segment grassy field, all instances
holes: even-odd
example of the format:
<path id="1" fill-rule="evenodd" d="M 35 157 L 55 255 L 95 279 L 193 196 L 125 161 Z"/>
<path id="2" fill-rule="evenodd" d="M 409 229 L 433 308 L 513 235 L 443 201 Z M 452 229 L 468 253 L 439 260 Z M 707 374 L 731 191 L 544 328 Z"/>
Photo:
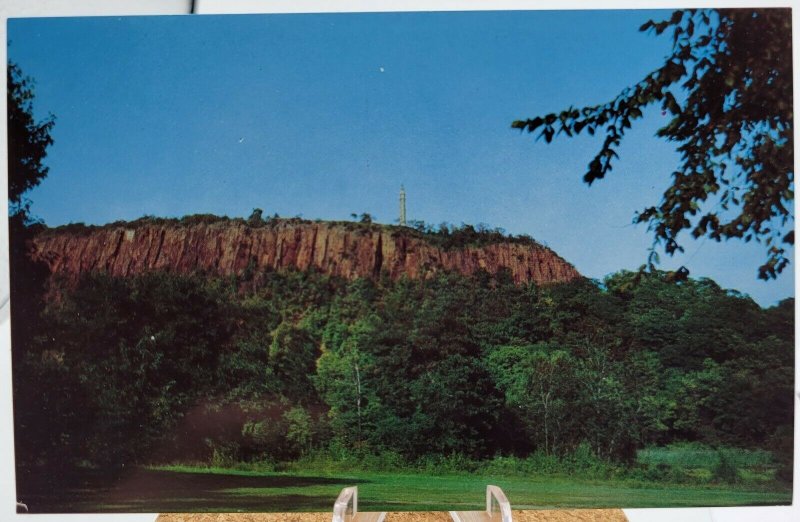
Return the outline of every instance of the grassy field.
<path id="1" fill-rule="evenodd" d="M 578 507 L 659 507 L 787 504 L 791 502 L 791 491 L 757 486 L 676 485 L 614 480 L 585 480 L 568 477 L 533 477 L 450 474 L 435 475 L 380 472 L 336 473 L 279 473 L 182 466 L 161 466 L 131 469 L 111 485 L 88 472 L 72 481 L 72 486 L 57 490 L 45 487 L 22 498 L 33 512 L 94 512 L 270 511 L 329 511 L 341 487 L 355 485 L 359 486 L 359 504 L 361 510 L 431 510 L 480 509 L 483 504 L 486 484 L 493 483 L 503 488 L 515 509 Z"/>
<path id="2" fill-rule="evenodd" d="M 778 467 L 771 453 L 765 450 L 751 450 L 736 448 L 713 449 L 701 446 L 688 444 L 676 444 L 671 446 L 646 449 L 638 451 L 637 462 L 643 468 L 659 471 L 661 475 L 673 479 L 700 483 L 713 481 L 720 472 L 721 459 L 725 460 L 729 466 L 728 481 L 734 476 L 738 482 L 745 484 L 767 484 L 775 480 Z"/>

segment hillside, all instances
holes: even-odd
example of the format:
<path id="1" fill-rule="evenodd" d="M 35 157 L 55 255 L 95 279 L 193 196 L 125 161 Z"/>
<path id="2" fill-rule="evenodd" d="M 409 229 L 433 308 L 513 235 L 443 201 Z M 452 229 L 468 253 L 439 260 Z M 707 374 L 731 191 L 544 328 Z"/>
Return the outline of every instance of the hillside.
<path id="1" fill-rule="evenodd" d="M 794 358 L 794 300 L 764 310 L 746 295 L 724 289 L 709 279 L 674 282 L 667 274 L 619 272 L 599 282 L 580 277 L 573 267 L 534 240 L 480 227 L 401 228 L 369 223 L 308 222 L 297 219 L 248 220 L 193 216 L 178 220 L 150 218 L 98 227 L 71 225 L 54 229 L 39 227 L 30 246 L 58 277 L 14 277 L 29 284 L 13 293 L 13 359 L 17 469 L 22 498 L 37 490 L 36 478 L 70 476 L 48 471 L 70 467 L 112 474 L 141 465 L 200 463 L 216 467 L 259 466 L 308 474 L 343 469 L 509 474 L 588 472 L 656 484 L 691 484 L 698 487 L 745 486 L 784 494 L 791 489 Z M 705 455 L 703 471 L 665 465 L 661 455 Z M 491 275 L 465 276 L 483 267 Z M 533 284 L 569 279 L 567 284 Z"/>
<path id="2" fill-rule="evenodd" d="M 126 277 L 157 270 L 188 274 L 199 273 L 222 276 L 241 275 L 247 271 L 276 270 L 315 270 L 328 275 L 351 279 L 386 275 L 395 280 L 404 275 L 413 278 L 426 277 L 443 270 L 471 275 L 482 269 L 493 275 L 507 268 L 515 283 L 541 284 L 567 282 L 582 277 L 574 267 L 551 250 L 527 238 L 504 237 L 494 232 L 475 232 L 473 242 L 456 247 L 444 243 L 440 236 L 405 227 L 345 222 L 314 222 L 295 219 L 273 219 L 253 225 L 244 220 L 199 216 L 193 219 L 175 220 L 149 218 L 132 222 L 118 222 L 100 227 L 73 225 L 43 230 L 34 240 L 32 257 L 36 260 L 45 262 L 53 273 L 76 277 L 87 272 L 101 272 Z"/>

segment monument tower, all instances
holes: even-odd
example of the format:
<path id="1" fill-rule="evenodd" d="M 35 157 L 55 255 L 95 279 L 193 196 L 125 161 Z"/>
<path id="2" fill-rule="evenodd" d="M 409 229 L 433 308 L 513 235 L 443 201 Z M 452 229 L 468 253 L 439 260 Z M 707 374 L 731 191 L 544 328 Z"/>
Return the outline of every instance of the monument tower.
<path id="1" fill-rule="evenodd" d="M 399 194 L 400 209 L 399 222 L 400 226 L 406 226 L 406 194 L 403 186 L 401 183 L 400 196 Z"/>

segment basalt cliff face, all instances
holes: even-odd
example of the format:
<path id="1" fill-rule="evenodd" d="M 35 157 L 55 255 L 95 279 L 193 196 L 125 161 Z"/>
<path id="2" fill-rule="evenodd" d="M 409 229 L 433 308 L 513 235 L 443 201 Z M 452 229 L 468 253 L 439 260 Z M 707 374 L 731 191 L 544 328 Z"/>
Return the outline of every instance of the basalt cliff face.
<path id="1" fill-rule="evenodd" d="M 376 277 L 384 273 L 394 279 L 405 275 L 411 278 L 425 277 L 443 270 L 470 275 L 482 269 L 491 274 L 507 269 L 516 283 L 533 282 L 540 284 L 565 282 L 581 277 L 574 267 L 547 248 L 537 244 L 511 241 L 454 249 L 443 249 L 415 231 L 398 227 L 336 223 L 280 221 L 252 228 L 240 220 L 190 225 L 156 224 L 119 224 L 81 229 L 70 228 L 45 230 L 33 240 L 31 255 L 34 259 L 46 263 L 52 272 L 76 280 L 81 274 L 97 271 L 123 277 L 159 270 L 175 273 L 201 273 L 220 276 L 241 275 L 247 271 L 272 270 L 314 270 L 342 278 Z"/>

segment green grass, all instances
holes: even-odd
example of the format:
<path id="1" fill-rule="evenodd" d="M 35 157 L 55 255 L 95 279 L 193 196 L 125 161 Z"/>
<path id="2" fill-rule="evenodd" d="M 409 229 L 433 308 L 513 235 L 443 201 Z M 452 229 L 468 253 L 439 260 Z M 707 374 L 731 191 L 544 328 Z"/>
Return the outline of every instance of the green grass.
<path id="1" fill-rule="evenodd" d="M 644 469 L 655 469 L 670 470 L 672 476 L 682 476 L 687 481 L 701 483 L 713 481 L 719 478 L 714 474 L 723 458 L 735 469 L 736 476 L 740 482 L 755 484 L 774 481 L 778 467 L 771 452 L 764 450 L 751 450 L 735 448 L 727 448 L 715 449 L 695 444 L 677 444 L 666 447 L 650 448 L 638 451 L 637 464 Z"/>
<path id="2" fill-rule="evenodd" d="M 786 504 L 791 502 L 791 486 L 775 480 L 777 466 L 769 452 L 726 448 L 720 450 L 688 444 L 640 450 L 636 465 L 628 468 L 600 460 L 585 450 L 563 457 L 534 454 L 526 458 L 500 457 L 485 461 L 474 461 L 456 456 L 425 459 L 410 463 L 393 453 L 338 458 L 323 452 L 292 462 L 222 462 L 216 467 L 201 463 L 129 468 L 119 476 L 91 467 L 76 468 L 66 478 L 29 469 L 21 475 L 20 497 L 34 513 L 61 512 L 329 511 L 341 487 L 358 485 L 362 510 L 422 510 L 481 509 L 485 487 L 488 482 L 503 487 L 516 509 L 555 508 L 724 506 Z M 727 475 L 719 472 L 722 457 L 729 465 Z"/>
<path id="3" fill-rule="evenodd" d="M 768 467 L 774 465 L 772 454 L 765 450 L 750 450 L 734 448 L 728 448 L 717 450 L 695 445 L 672 445 L 667 447 L 659 447 L 640 450 L 637 457 L 639 463 L 652 465 L 665 464 L 670 466 L 688 469 L 699 468 L 713 468 L 719 461 L 720 453 L 724 454 L 737 468 L 745 468 Z"/>
<path id="4" fill-rule="evenodd" d="M 490 483 L 500 486 L 509 497 L 515 509 L 532 509 L 574 507 L 650 507 L 706 506 L 784 503 L 790 502 L 790 492 L 783 493 L 714 487 L 658 486 L 643 487 L 598 481 L 585 481 L 567 478 L 538 477 L 534 478 L 504 477 L 403 475 L 382 473 L 354 475 L 353 480 L 366 481 L 359 485 L 359 502 L 364 510 L 453 510 L 481 509 L 484 501 L 485 486 Z M 272 495 L 269 488 L 235 488 L 227 492 L 247 497 Z M 335 498 L 335 493 L 319 486 L 313 493 L 320 494 L 330 491 L 330 498 Z M 280 493 L 300 494 L 305 491 L 298 488 Z"/>
<path id="5" fill-rule="evenodd" d="M 515 509 L 638 507 L 722 506 L 786 504 L 791 502 L 791 490 L 758 487 L 663 485 L 630 481 L 584 480 L 567 477 L 532 477 L 452 474 L 430 475 L 415 473 L 365 472 L 349 473 L 286 473 L 185 466 L 159 466 L 150 468 L 138 468 L 134 475 L 104 494 L 93 494 L 78 504 L 56 506 L 65 511 L 148 511 L 153 512 L 188 511 L 329 511 L 341 487 L 358 485 L 360 509 L 382 511 L 480 509 L 484 502 L 485 486 L 490 483 L 502 487 Z"/>
<path id="6" fill-rule="evenodd" d="M 364 510 L 428 510 L 479 509 L 483 504 L 486 484 L 492 483 L 503 488 L 516 509 L 571 507 L 663 507 L 735 505 L 790 503 L 791 491 L 772 491 L 762 488 L 707 486 L 665 486 L 629 481 L 585 480 L 568 477 L 530 477 L 482 476 L 458 474 L 432 475 L 418 474 L 361 472 L 350 475 L 340 474 L 334 476 L 340 484 L 285 488 L 278 491 L 269 487 L 255 488 L 249 487 L 225 489 L 226 493 L 246 498 L 259 497 L 266 499 L 276 495 L 326 495 L 333 500 L 339 487 L 354 484 L 359 485 L 359 501 Z M 261 473 L 253 471 L 238 471 L 171 466 L 158 469 L 187 473 L 210 473 L 220 475 L 295 477 L 300 475 L 284 473 Z"/>

